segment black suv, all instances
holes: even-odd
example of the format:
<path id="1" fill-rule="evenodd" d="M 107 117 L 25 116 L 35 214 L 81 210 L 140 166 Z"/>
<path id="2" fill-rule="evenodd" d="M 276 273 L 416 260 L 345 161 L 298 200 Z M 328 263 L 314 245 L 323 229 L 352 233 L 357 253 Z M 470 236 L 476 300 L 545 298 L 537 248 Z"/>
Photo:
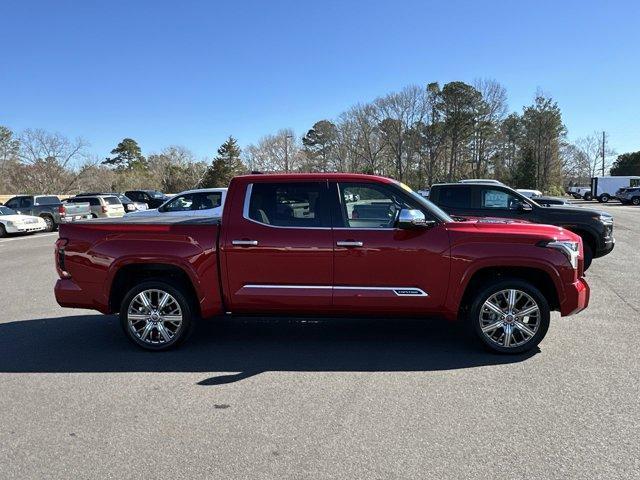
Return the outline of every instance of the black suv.
<path id="1" fill-rule="evenodd" d="M 154 209 L 160 207 L 169 197 L 165 195 L 161 192 L 150 190 L 132 190 L 124 192 L 125 196 L 134 201 L 134 202 L 138 202 L 147 203 L 149 209 Z"/>
<path id="2" fill-rule="evenodd" d="M 581 236 L 583 241 L 585 261 L 585 271 L 589 266 L 593 258 L 604 256 L 613 250 L 615 242 L 613 235 L 613 216 L 605 212 L 575 206 L 552 206 L 544 207 L 506 186 L 489 184 L 452 183 L 432 185 L 429 199 L 453 217 L 493 217 L 517 219 L 563 227 Z"/>

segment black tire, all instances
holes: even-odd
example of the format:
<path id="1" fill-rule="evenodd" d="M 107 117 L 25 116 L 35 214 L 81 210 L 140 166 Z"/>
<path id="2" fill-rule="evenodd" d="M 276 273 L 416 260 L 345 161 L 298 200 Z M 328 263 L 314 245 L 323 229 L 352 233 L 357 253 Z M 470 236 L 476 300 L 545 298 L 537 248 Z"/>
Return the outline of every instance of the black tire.
<path id="1" fill-rule="evenodd" d="M 4 225 L 0 224 L 0 238 L 3 238 L 7 236 L 7 233 L 5 228 Z"/>
<path id="2" fill-rule="evenodd" d="M 631 203 L 635 206 L 636 206 L 640 205 L 640 197 L 633 197 L 631 201 Z"/>
<path id="3" fill-rule="evenodd" d="M 584 200 L 590 201 L 593 200 L 593 197 L 591 193 L 588 193 L 584 195 Z"/>
<path id="4" fill-rule="evenodd" d="M 42 215 L 41 218 L 45 221 L 46 225 L 45 232 L 51 232 L 55 230 L 55 223 L 52 217 L 48 215 Z"/>
<path id="5" fill-rule="evenodd" d="M 610 200 L 610 196 L 607 194 L 603 194 L 598 197 L 598 201 L 602 203 L 606 203 Z"/>
<path id="6" fill-rule="evenodd" d="M 192 302 L 182 288 L 160 280 L 151 280 L 139 284 L 128 291 L 123 300 L 120 307 L 120 320 L 121 326 L 126 336 L 134 343 L 140 347 L 148 350 L 159 351 L 168 350 L 176 347 L 186 340 L 191 332 L 194 323 L 193 314 L 194 310 Z M 168 293 L 175 300 L 179 306 L 182 318 L 180 327 L 176 329 L 170 340 L 160 340 L 160 332 L 158 328 L 151 326 L 152 330 L 148 333 L 149 337 L 149 341 L 143 340 L 135 331 L 135 325 L 130 324 L 128 311 L 134 300 L 140 293 L 151 290 Z M 155 328 L 155 336 L 153 328 Z M 156 342 L 152 342 L 155 338 Z M 165 325 L 170 326 L 162 322 Z"/>
<path id="7" fill-rule="evenodd" d="M 583 239 L 584 264 L 584 271 L 586 271 L 590 266 L 592 262 L 593 258 L 593 250 L 589 244 Z"/>
<path id="8" fill-rule="evenodd" d="M 545 336 L 548 330 L 550 321 L 550 308 L 547 300 L 539 290 L 529 282 L 514 278 L 503 278 L 495 281 L 475 292 L 467 320 L 468 324 L 476 337 L 485 348 L 493 352 L 503 354 L 518 354 L 529 351 L 537 346 Z M 511 289 L 523 292 L 531 298 L 537 305 L 539 312 L 537 327 L 534 334 L 521 344 L 516 346 L 506 347 L 491 340 L 488 334 L 483 333 L 480 318 L 484 303 L 494 295 L 502 291 Z M 494 334 L 499 335 L 501 326 L 497 328 Z"/>

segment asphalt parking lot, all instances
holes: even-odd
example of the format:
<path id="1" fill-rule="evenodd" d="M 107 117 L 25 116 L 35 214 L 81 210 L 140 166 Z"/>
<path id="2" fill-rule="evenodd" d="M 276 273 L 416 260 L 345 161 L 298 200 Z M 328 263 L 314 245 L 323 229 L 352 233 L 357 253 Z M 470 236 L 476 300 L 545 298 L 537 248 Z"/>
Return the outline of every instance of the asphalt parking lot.
<path id="1" fill-rule="evenodd" d="M 232 478 L 453 479 L 468 478 L 615 479 L 640 478 L 640 383 L 638 346 L 640 342 L 640 207 L 589 204 L 614 214 L 617 246 L 611 255 L 596 261 L 586 275 L 592 289 L 591 307 L 578 315 L 562 319 L 555 313 L 547 336 L 536 353 L 523 356 L 499 356 L 478 350 L 458 329 L 439 321 L 351 320 L 320 322 L 250 320 L 203 325 L 182 349 L 164 353 L 143 352 L 125 340 L 114 317 L 57 307 L 51 290 L 56 277 L 52 252 L 55 234 L 0 239 L 0 478 Z"/>

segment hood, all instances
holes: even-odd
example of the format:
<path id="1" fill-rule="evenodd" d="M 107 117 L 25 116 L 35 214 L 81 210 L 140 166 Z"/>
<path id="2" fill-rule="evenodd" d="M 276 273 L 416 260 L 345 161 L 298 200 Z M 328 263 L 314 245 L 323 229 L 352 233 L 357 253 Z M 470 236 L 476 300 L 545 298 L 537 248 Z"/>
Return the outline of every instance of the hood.
<path id="1" fill-rule="evenodd" d="M 561 227 L 550 225 L 525 222 L 510 222 L 512 223 L 500 222 L 468 221 L 464 222 L 451 222 L 446 224 L 447 230 L 453 233 L 477 236 L 485 241 L 490 241 L 494 239 L 502 242 L 505 236 L 510 237 L 509 240 L 524 242 L 536 242 L 542 240 L 578 240 L 581 238 L 574 233 Z"/>
<path id="2" fill-rule="evenodd" d="M 160 213 L 157 208 L 155 209 L 140 210 L 132 212 L 126 214 L 126 216 L 137 216 L 135 217 L 142 216 L 153 216 L 160 215 Z"/>
<path id="3" fill-rule="evenodd" d="M 456 215 L 451 217 L 460 222 L 483 223 L 507 224 L 514 223 L 533 223 L 526 220 L 518 219 L 507 218 L 493 217 L 488 217 L 464 216 L 460 216 Z"/>
<path id="4" fill-rule="evenodd" d="M 557 216 L 561 218 L 569 213 L 578 216 L 586 218 L 591 218 L 599 216 L 614 218 L 610 213 L 603 211 L 587 208 L 580 206 L 571 206 L 553 205 L 548 207 L 543 207 L 546 214 L 557 214 Z"/>

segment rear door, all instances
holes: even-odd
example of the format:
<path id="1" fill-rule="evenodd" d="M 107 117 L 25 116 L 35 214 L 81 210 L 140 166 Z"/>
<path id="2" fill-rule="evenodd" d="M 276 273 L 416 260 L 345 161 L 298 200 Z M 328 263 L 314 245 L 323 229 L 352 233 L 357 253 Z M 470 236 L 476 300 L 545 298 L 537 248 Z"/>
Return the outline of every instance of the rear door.
<path id="1" fill-rule="evenodd" d="M 436 191 L 436 199 L 430 194 L 430 198 L 439 206 L 449 214 L 457 216 L 474 215 L 472 204 L 472 185 L 461 184 L 461 185 L 438 187 Z"/>
<path id="2" fill-rule="evenodd" d="M 268 181 L 268 177 L 264 180 L 238 187 L 230 204 L 229 221 L 223 225 L 224 237 L 221 242 L 225 264 L 228 306 L 234 313 L 255 312 L 327 313 L 331 310 L 333 274 L 333 249 L 330 212 L 327 181 Z"/>
<path id="3" fill-rule="evenodd" d="M 342 182 L 335 185 L 339 211 L 332 216 L 335 220 L 334 235 L 334 307 L 337 312 L 345 314 L 378 314 L 382 313 L 419 315 L 439 310 L 445 299 L 449 275 L 449 243 L 447 231 L 441 223 L 432 227 L 407 230 L 396 228 L 396 221 L 400 208 L 423 210 L 428 220 L 435 218 L 398 185 L 361 182 L 354 183 Z"/>

